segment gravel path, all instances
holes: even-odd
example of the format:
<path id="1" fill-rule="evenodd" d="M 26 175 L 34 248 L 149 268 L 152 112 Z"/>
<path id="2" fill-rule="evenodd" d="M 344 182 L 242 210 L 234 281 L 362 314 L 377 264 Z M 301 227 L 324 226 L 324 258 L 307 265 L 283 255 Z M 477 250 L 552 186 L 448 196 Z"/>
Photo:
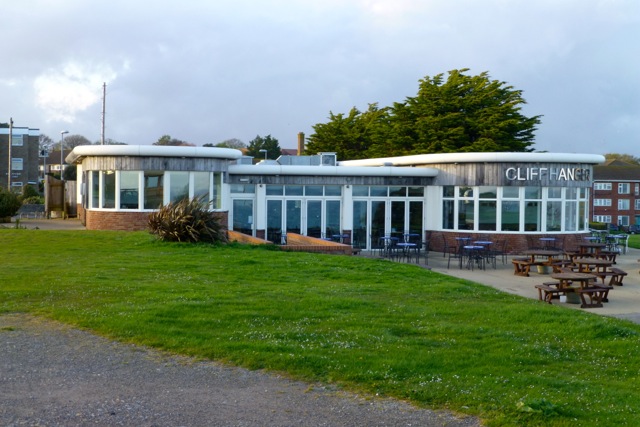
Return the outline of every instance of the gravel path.
<path id="1" fill-rule="evenodd" d="M 261 372 L 228 367 L 217 363 L 197 361 L 189 358 L 173 356 L 141 347 L 118 343 L 58 323 L 20 314 L 0 315 L 0 425 L 9 426 L 307 426 L 480 426 L 480 422 L 472 417 L 459 418 L 448 412 L 422 410 L 398 401 L 344 393 L 327 386 L 312 385 Z"/>

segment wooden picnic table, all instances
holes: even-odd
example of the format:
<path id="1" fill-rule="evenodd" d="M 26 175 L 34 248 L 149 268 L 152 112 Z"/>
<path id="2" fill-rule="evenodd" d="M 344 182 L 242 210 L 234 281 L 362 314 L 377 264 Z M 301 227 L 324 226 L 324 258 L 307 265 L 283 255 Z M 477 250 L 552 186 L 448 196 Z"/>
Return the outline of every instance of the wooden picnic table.
<path id="1" fill-rule="evenodd" d="M 582 303 L 580 308 L 589 308 L 602 307 L 602 302 L 607 300 L 608 290 L 611 289 L 607 286 L 597 285 L 598 276 L 592 274 L 581 272 L 563 272 L 550 274 L 552 278 L 558 280 L 558 289 L 563 292 L 568 293 L 572 292 L 579 294 Z M 588 303 L 585 295 L 590 299 Z M 572 286 L 577 283 L 579 286 Z"/>

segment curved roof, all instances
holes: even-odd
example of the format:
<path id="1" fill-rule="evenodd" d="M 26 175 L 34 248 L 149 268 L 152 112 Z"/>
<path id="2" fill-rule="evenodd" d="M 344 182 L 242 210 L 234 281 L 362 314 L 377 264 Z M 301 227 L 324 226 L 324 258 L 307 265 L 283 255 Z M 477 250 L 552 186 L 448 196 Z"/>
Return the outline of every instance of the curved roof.
<path id="1" fill-rule="evenodd" d="M 370 159 L 339 161 L 339 165 L 344 166 L 412 166 L 434 164 L 459 163 L 507 163 L 518 162 L 541 163 L 583 163 L 597 165 L 605 162 L 605 157 L 601 155 L 570 153 L 541 153 L 519 152 L 479 152 L 477 153 L 449 153 L 427 154 Z"/>
<path id="2" fill-rule="evenodd" d="M 71 164 L 89 156 L 131 156 L 158 157 L 182 157 L 205 158 L 214 158 L 232 160 L 237 160 L 242 156 L 242 152 L 236 149 L 217 147 L 166 146 L 144 145 L 84 145 L 75 147 L 65 160 Z"/>
<path id="3" fill-rule="evenodd" d="M 266 165 L 265 165 L 230 165 L 228 171 L 232 175 L 290 175 L 305 176 L 309 175 L 320 176 L 375 176 L 398 177 L 436 177 L 440 170 L 432 168 L 428 168 L 384 167 L 373 167 L 317 166 Z"/>

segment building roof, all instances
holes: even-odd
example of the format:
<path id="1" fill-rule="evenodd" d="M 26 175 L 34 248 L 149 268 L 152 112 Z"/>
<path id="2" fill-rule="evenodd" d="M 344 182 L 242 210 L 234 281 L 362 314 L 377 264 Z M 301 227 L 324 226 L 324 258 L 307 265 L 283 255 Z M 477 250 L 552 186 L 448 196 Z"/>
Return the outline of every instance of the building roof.
<path id="1" fill-rule="evenodd" d="M 607 165 L 593 166 L 593 181 L 640 181 L 640 166 L 618 161 L 613 161 Z"/>

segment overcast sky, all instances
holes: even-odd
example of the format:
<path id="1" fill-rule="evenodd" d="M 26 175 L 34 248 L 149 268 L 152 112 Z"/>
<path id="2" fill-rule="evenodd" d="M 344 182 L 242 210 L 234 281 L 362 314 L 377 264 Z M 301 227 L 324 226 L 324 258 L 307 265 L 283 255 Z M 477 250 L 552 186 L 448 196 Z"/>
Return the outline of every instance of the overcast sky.
<path id="1" fill-rule="evenodd" d="M 277 138 L 282 148 L 295 148 L 297 133 L 313 134 L 312 125 L 326 122 L 330 112 L 347 113 L 353 106 L 364 111 L 370 103 L 388 106 L 417 94 L 420 78 L 468 67 L 472 76 L 487 70 L 490 77 L 522 90 L 527 103 L 523 111 L 528 116 L 543 115 L 534 146 L 537 150 L 604 154 L 614 152 L 640 156 L 640 0 L 193 0 L 144 2 L 133 0 L 4 0 L 2 5 L 0 85 L 0 121 L 35 128 L 59 142 L 62 129 L 98 142 L 101 134 L 102 86 L 106 82 L 106 138 L 130 144 L 151 144 L 166 134 L 199 146 L 236 137 L 246 143 L 258 135 Z"/>

